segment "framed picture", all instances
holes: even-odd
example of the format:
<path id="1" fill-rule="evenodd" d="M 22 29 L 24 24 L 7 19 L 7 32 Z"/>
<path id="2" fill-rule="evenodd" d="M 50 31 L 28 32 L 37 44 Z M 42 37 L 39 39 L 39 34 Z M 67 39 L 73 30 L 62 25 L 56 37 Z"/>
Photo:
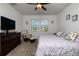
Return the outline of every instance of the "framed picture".
<path id="1" fill-rule="evenodd" d="M 66 20 L 70 20 L 70 14 L 69 14 L 67 15 L 66 16 Z"/>
<path id="2" fill-rule="evenodd" d="M 77 21 L 78 17 L 78 15 L 73 15 L 72 17 L 72 21 Z"/>

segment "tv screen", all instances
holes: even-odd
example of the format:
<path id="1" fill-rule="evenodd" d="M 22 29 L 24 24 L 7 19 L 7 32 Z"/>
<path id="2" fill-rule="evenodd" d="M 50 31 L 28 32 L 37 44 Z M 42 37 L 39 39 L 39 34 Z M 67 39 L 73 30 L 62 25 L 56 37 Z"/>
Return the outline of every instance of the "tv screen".
<path id="1" fill-rule="evenodd" d="M 1 16 L 1 30 L 11 30 L 15 29 L 15 21 L 5 17 Z"/>

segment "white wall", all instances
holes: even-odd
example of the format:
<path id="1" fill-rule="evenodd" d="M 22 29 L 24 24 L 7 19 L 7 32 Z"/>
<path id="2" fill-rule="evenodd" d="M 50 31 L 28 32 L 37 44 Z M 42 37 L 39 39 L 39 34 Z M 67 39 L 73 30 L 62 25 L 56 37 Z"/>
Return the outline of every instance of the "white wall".
<path id="1" fill-rule="evenodd" d="M 78 3 L 74 3 L 72 4 L 66 8 L 61 12 L 57 15 L 57 21 L 58 27 L 57 27 L 59 31 L 71 32 L 74 31 L 72 32 L 77 32 L 78 31 L 79 33 L 79 3 L 77 4 Z M 77 14 L 78 16 L 78 21 L 74 21 L 73 23 L 72 19 L 72 16 Z M 70 20 L 66 20 L 66 15 L 67 15 L 70 14 Z"/>
<path id="2" fill-rule="evenodd" d="M 48 29 L 49 27 L 48 32 L 42 32 L 43 33 L 41 34 L 47 33 L 51 33 L 49 34 L 54 33 L 57 31 L 56 18 L 56 16 L 54 15 L 26 15 L 24 16 L 23 17 L 23 30 L 28 30 L 28 32 L 34 34 L 32 35 L 38 36 L 40 34 L 38 33 L 42 33 L 40 32 L 32 32 L 31 25 L 31 20 L 33 19 L 42 20 L 46 19 L 50 22 L 49 23 Z M 53 19 L 54 23 L 52 24 L 51 22 Z M 26 25 L 26 21 L 28 21 L 28 25 Z"/>
<path id="3" fill-rule="evenodd" d="M 9 4 L 3 3 L 1 4 L 0 2 L 0 16 L 3 16 L 11 19 L 16 21 L 16 31 L 21 31 L 22 29 L 22 15 L 18 12 L 11 6 Z M 1 33 L 1 29 L 0 31 Z"/>
<path id="4" fill-rule="evenodd" d="M 42 35 L 44 33 L 55 33 L 57 30 L 56 20 L 56 16 L 54 15 L 23 15 L 25 16 L 22 15 L 11 6 L 12 5 L 6 4 L 4 3 L 5 4 L 1 3 L 3 4 L 0 4 L 0 16 L 3 16 L 11 19 L 16 21 L 16 31 L 21 31 L 28 30 L 28 32 L 33 34 L 35 34 L 33 35 L 37 37 L 41 32 L 32 32 L 31 25 L 31 20 L 34 19 L 40 20 L 45 19 L 47 19 L 49 21 L 48 32 L 42 32 Z M 54 23 L 52 25 L 51 22 L 53 19 Z M 26 25 L 26 21 L 28 21 L 28 25 Z M 1 33 L 1 29 L 0 31 Z"/>

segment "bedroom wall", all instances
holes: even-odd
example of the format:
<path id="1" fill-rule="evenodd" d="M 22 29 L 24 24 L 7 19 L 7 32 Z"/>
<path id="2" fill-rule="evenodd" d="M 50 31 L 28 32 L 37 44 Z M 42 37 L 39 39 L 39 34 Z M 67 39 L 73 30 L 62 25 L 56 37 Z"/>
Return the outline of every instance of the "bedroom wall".
<path id="1" fill-rule="evenodd" d="M 73 32 L 79 32 L 79 3 L 74 3 L 72 4 L 66 8 L 61 12 L 57 15 L 57 22 L 58 26 L 57 24 L 58 31 Z M 77 14 L 78 16 L 78 20 L 76 21 L 72 21 L 72 16 Z M 67 15 L 70 14 L 70 20 L 66 20 L 66 15 Z"/>
<path id="2" fill-rule="evenodd" d="M 2 5 L 0 2 L 0 16 L 4 16 L 11 19 L 16 21 L 16 31 L 18 31 L 18 32 L 22 30 L 22 15 L 11 6 L 10 5 L 6 3 L 2 3 Z M 0 32 L 2 32 L 1 29 Z"/>
<path id="3" fill-rule="evenodd" d="M 24 16 L 23 17 L 23 30 L 28 30 L 29 33 L 31 33 L 36 37 L 40 36 L 38 35 L 41 34 L 50 33 L 51 34 L 56 32 L 57 30 L 56 20 L 56 16 L 54 15 L 26 15 Z M 34 19 L 40 20 L 44 19 L 42 20 L 47 19 L 49 24 L 48 29 L 49 27 L 48 32 L 32 32 L 31 25 L 31 20 Z M 28 21 L 28 25 L 26 25 L 26 21 Z M 55 21 L 54 22 L 52 25 L 51 21 Z"/>

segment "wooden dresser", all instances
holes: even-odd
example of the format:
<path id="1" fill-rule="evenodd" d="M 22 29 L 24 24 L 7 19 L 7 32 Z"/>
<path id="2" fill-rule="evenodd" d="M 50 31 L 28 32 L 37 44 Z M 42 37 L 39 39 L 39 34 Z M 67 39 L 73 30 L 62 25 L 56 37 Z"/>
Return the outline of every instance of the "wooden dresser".
<path id="1" fill-rule="evenodd" d="M 6 34 L 0 33 L 0 56 L 5 56 L 6 55 L 16 47 L 21 43 L 21 38 L 20 40 L 21 34 L 19 33 L 12 33 Z"/>

